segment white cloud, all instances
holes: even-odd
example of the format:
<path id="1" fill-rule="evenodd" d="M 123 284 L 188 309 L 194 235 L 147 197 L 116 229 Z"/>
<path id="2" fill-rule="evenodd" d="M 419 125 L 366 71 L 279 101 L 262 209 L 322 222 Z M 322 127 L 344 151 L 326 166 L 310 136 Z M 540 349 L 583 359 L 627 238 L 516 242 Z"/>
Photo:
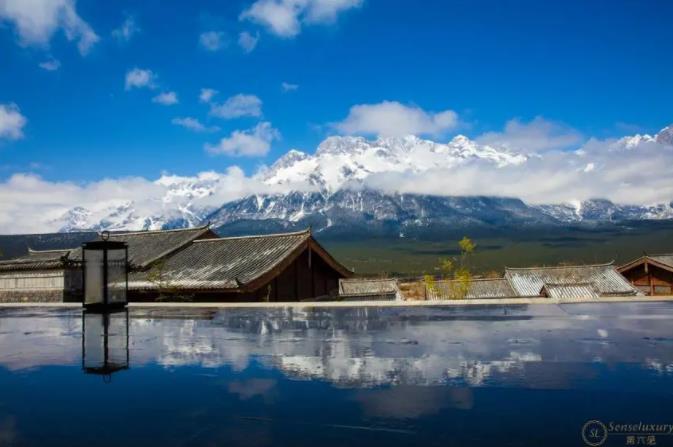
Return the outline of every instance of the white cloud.
<path id="1" fill-rule="evenodd" d="M 200 132 L 198 133 L 207 132 L 215 132 L 219 130 L 219 127 L 213 126 L 208 127 L 201 123 L 198 119 L 191 117 L 177 117 L 171 120 L 172 124 L 180 126 L 195 132 Z"/>
<path id="2" fill-rule="evenodd" d="M 24 46 L 30 46 L 47 47 L 55 31 L 62 30 L 69 41 L 76 41 L 80 54 L 86 55 L 99 38 L 87 22 L 82 19 L 77 13 L 74 0 L 0 0 L 0 20 L 7 21 L 13 24 L 19 37 L 19 43 Z"/>
<path id="3" fill-rule="evenodd" d="M 44 61 L 39 64 L 39 67 L 47 71 L 55 71 L 59 69 L 61 65 L 60 61 L 56 59 L 52 58 L 49 59 Z"/>
<path id="4" fill-rule="evenodd" d="M 79 207 L 87 211 L 92 225 L 116 210 L 130 207 L 137 212 L 127 215 L 129 228 L 142 229 L 145 224 L 144 216 L 169 216 L 177 208 L 189 208 L 195 201 L 200 206 L 218 206 L 228 201 L 243 197 L 249 194 L 271 191 L 269 187 L 248 176 L 236 165 L 223 172 L 206 171 L 190 177 L 183 177 L 166 174 L 155 180 L 135 177 L 127 178 L 107 179 L 83 184 L 71 182 L 51 182 L 32 174 L 15 174 L 0 184 L 0 233 L 38 233 L 59 231 L 63 225 L 63 216 L 71 209 Z M 168 190 L 177 183 L 201 185 L 213 193 L 199 197 L 187 197 L 171 195 Z M 172 200 L 166 201 L 167 196 Z"/>
<path id="5" fill-rule="evenodd" d="M 299 85 L 286 82 L 282 82 L 281 85 L 283 92 L 287 92 L 296 91 L 299 87 Z"/>
<path id="6" fill-rule="evenodd" d="M 152 89 L 156 88 L 156 76 L 151 70 L 145 69 L 134 68 L 126 73 L 125 82 L 125 89 L 130 90 L 133 88 L 148 88 Z"/>
<path id="7" fill-rule="evenodd" d="M 243 131 L 237 130 L 231 133 L 229 137 L 222 138 L 217 145 L 212 145 L 206 144 L 205 149 L 210 153 L 214 155 L 246 156 L 251 157 L 263 156 L 267 154 L 273 141 L 280 139 L 280 134 L 278 130 L 272 127 L 270 122 L 261 122 L 252 129 Z"/>
<path id="8" fill-rule="evenodd" d="M 262 113 L 261 109 L 262 105 L 262 101 L 256 95 L 238 94 L 227 99 L 224 103 L 220 104 L 213 103 L 211 106 L 210 114 L 219 118 L 230 119 L 247 116 L 254 117 L 259 117 Z"/>
<path id="9" fill-rule="evenodd" d="M 363 0 L 257 0 L 247 9 L 241 13 L 239 20 L 249 20 L 265 27 L 268 31 L 281 37 L 290 38 L 300 33 L 302 24 L 320 24 L 333 23 L 341 12 L 361 6 Z"/>
<path id="10" fill-rule="evenodd" d="M 246 31 L 239 33 L 238 45 L 247 53 L 252 52 L 255 48 L 259 40 L 259 32 L 254 35 Z"/>
<path id="11" fill-rule="evenodd" d="M 200 91 L 199 97 L 199 101 L 203 103 L 209 103 L 212 99 L 218 92 L 218 91 L 213 89 L 207 88 L 202 88 Z"/>
<path id="12" fill-rule="evenodd" d="M 442 169 L 432 169 L 417 173 L 385 173 L 370 176 L 366 181 L 369 186 L 387 191 L 396 191 L 410 193 L 448 195 L 476 195 L 518 197 L 530 203 L 566 203 L 594 198 L 606 198 L 617 203 L 642 204 L 669 203 L 673 198 L 673 184 L 670 180 L 670 168 L 673 164 L 673 147 L 656 143 L 652 137 L 636 137 L 617 140 L 603 140 L 591 139 L 575 150 L 549 149 L 547 145 L 541 145 L 540 152 L 531 154 L 525 163 L 515 165 L 499 166 L 486 160 L 475 160 Z M 500 145 L 496 140 L 491 140 L 489 144 Z"/>
<path id="13" fill-rule="evenodd" d="M 23 137 L 23 128 L 27 122 L 27 119 L 21 114 L 17 105 L 12 103 L 7 104 L 0 104 L 0 139 L 16 140 Z"/>
<path id="14" fill-rule="evenodd" d="M 140 31 L 140 29 L 136 22 L 135 18 L 132 16 L 127 16 L 122 24 L 117 28 L 112 31 L 112 36 L 116 39 L 121 42 L 127 42 L 136 34 Z"/>
<path id="15" fill-rule="evenodd" d="M 152 98 L 152 102 L 167 106 L 179 103 L 177 95 L 174 91 L 169 91 L 167 92 L 163 92 L 159 94 Z"/>
<path id="16" fill-rule="evenodd" d="M 436 113 L 427 112 L 417 106 L 407 106 L 395 101 L 385 101 L 380 103 L 356 105 L 351 108 L 345 120 L 335 124 L 336 128 L 346 134 L 364 134 L 386 136 L 420 135 L 425 134 L 436 135 L 455 128 L 459 124 L 457 112 L 449 110 Z"/>
<path id="17" fill-rule="evenodd" d="M 206 50 L 214 52 L 219 50 L 224 47 L 228 44 L 225 33 L 218 31 L 208 31 L 200 34 L 199 39 L 199 44 Z"/>
<path id="18" fill-rule="evenodd" d="M 645 204 L 670 202 L 673 197 L 673 184 L 670 180 L 670 168 L 673 164 L 673 145 L 660 144 L 649 136 L 636 136 L 631 138 L 604 140 L 590 139 L 576 150 L 546 150 L 517 165 L 500 166 L 492 162 L 475 160 L 443 169 L 427 170 L 415 174 L 408 172 L 390 172 L 371 175 L 366 181 L 367 185 L 389 191 L 445 195 L 483 195 L 519 197 L 531 203 L 551 203 L 602 197 L 621 203 Z M 129 227 L 140 229 L 145 223 L 144 216 L 170 215 L 170 211 L 182 206 L 215 206 L 252 194 L 280 192 L 308 187 L 289 184 L 272 186 L 264 184 L 262 175 L 246 176 L 240 168 L 233 166 L 225 172 L 202 172 L 190 177 L 163 175 L 160 179 L 128 178 L 106 179 L 85 184 L 47 181 L 35 175 L 16 173 L 0 184 L 0 233 L 24 233 L 58 231 L 63 223 L 62 216 L 74 207 L 83 207 L 91 212 L 91 222 L 97 222 L 121 205 L 130 204 L 137 213 Z M 268 152 L 268 144 L 280 136 L 268 123 L 262 123 L 254 129 L 234 132 L 220 144 L 212 148 L 212 152 L 239 155 L 249 152 L 259 154 Z M 169 191 L 178 181 L 192 186 L 202 184 L 207 192 L 215 184 L 214 192 L 199 197 L 170 195 Z M 0 106 L 0 117 L 6 116 L 2 112 L 9 106 Z M 4 119 L 0 118 L 0 129 L 4 129 Z M 17 111 L 16 106 L 10 105 L 9 110 Z"/>
<path id="19" fill-rule="evenodd" d="M 513 119 L 507 122 L 504 131 L 500 132 L 489 132 L 477 138 L 480 143 L 500 146 L 512 150 L 527 151 L 531 151 L 535 152 L 568 148 L 579 144 L 582 140 L 581 134 L 575 130 L 562 124 L 546 120 L 541 117 L 537 117 L 528 123 L 523 122 L 518 119 Z"/>

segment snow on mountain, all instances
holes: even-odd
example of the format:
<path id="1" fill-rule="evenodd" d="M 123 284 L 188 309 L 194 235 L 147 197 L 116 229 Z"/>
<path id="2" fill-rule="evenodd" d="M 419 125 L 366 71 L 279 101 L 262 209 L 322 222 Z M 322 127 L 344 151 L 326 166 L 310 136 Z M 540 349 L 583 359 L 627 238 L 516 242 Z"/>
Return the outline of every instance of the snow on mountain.
<path id="1" fill-rule="evenodd" d="M 521 165 L 529 161 L 529 156 L 493 146 L 476 143 L 464 136 L 458 136 L 446 143 L 439 143 L 412 136 L 368 140 L 362 137 L 334 136 L 323 141 L 313 155 L 292 149 L 269 167 L 259 171 L 252 179 L 268 188 L 268 193 L 245 196 L 241 199 L 229 200 L 222 197 L 236 197 L 224 174 L 209 172 L 193 177 L 164 175 L 152 184 L 157 193 L 137 200 L 111 199 L 86 208 L 74 207 L 55 220 L 61 231 L 150 229 L 188 227 L 210 221 L 215 227 L 240 225 L 243 232 L 311 226 L 317 231 L 340 229 L 345 232 L 358 229 L 408 235 L 422 228 L 462 228 L 469 226 L 495 227 L 505 225 L 556 225 L 646 219 L 673 219 L 673 203 L 648 206 L 614 204 L 607 200 L 598 199 L 551 205 L 529 205 L 516 198 L 474 197 L 449 197 L 413 194 L 387 194 L 366 188 L 366 180 L 371 175 L 385 173 L 423 173 L 429 170 L 451 168 L 475 160 L 501 167 Z M 613 148 L 628 149 L 644 144 L 673 145 L 673 126 L 669 126 L 654 136 L 639 134 L 612 142 Z"/>
<path id="2" fill-rule="evenodd" d="M 416 173 L 438 168 L 449 168 L 473 159 L 481 159 L 493 162 L 497 166 L 525 163 L 526 155 L 512 153 L 508 151 L 477 143 L 460 134 L 445 144 L 438 143 L 413 136 L 384 138 L 370 141 L 362 137 L 342 136 L 329 137 L 321 143 L 313 156 L 294 150 L 282 157 L 266 171 L 261 174 L 263 181 L 269 185 L 305 183 L 327 193 L 332 193 L 347 185 L 363 181 L 371 174 L 389 172 L 403 172 L 407 171 Z"/>
<path id="3" fill-rule="evenodd" d="M 673 125 L 669 125 L 661 130 L 655 137 L 656 142 L 663 145 L 673 146 Z"/>
<path id="4" fill-rule="evenodd" d="M 217 208 L 207 201 L 221 185 L 222 175 L 212 172 L 205 172 L 196 177 L 163 176 L 153 182 L 160 195 L 140 203 L 130 200 L 120 200 L 114 199 L 102 200 L 90 208 L 78 207 L 69 210 L 54 221 L 62 232 L 68 232 L 86 230 L 126 230 L 180 228 L 199 225 L 207 215 Z"/>

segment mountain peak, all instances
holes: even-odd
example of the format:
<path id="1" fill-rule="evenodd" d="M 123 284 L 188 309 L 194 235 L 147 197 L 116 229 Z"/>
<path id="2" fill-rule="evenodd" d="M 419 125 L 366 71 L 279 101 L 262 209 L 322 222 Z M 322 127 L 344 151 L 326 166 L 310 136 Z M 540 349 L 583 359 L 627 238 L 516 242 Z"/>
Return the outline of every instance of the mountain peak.
<path id="1" fill-rule="evenodd" d="M 656 142 L 660 144 L 666 145 L 673 146 L 673 124 L 672 124 L 660 130 L 655 137 Z"/>

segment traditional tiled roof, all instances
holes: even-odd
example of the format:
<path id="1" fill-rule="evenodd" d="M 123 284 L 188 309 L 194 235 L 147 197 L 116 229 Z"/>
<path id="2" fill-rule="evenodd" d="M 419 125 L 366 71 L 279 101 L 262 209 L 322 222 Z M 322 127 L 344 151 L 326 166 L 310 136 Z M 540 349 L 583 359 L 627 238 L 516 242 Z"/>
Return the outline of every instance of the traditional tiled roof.
<path id="1" fill-rule="evenodd" d="M 567 302 L 590 299 L 598 299 L 599 297 L 591 284 L 556 284 L 546 283 L 541 290 L 541 295 L 554 299 Z"/>
<path id="2" fill-rule="evenodd" d="M 23 256 L 8 260 L 0 261 L 0 271 L 21 270 L 57 269 L 81 260 L 77 253 L 78 249 L 41 250 L 39 251 L 29 249 L 29 252 Z"/>
<path id="3" fill-rule="evenodd" d="M 634 295 L 639 292 L 622 276 L 618 273 L 613 264 L 607 264 L 567 266 L 524 268 L 506 268 L 505 276 L 518 296 L 531 297 L 540 296 L 540 292 L 545 284 L 567 285 L 590 284 L 599 296 L 608 295 Z"/>
<path id="4" fill-rule="evenodd" d="M 208 226 L 197 227 L 197 228 L 166 230 L 153 230 L 132 232 L 116 233 L 110 233 L 109 240 L 126 242 L 128 245 L 128 257 L 129 263 L 133 268 L 142 269 L 159 259 L 175 252 L 186 246 L 198 238 L 206 236 L 210 233 L 211 237 L 217 237 L 211 231 Z"/>
<path id="5" fill-rule="evenodd" d="M 165 287 L 192 290 L 206 289 L 236 291 L 253 290 L 288 265 L 309 245 L 315 255 L 321 256 L 325 261 L 346 276 L 351 273 L 333 259 L 312 237 L 309 230 L 292 233 L 197 240 L 185 248 L 155 265 L 150 271 L 160 272 L 161 280 Z M 158 283 L 149 280 L 147 271 L 132 273 L 129 278 L 129 289 L 154 289 L 158 287 Z"/>
<path id="6" fill-rule="evenodd" d="M 657 262 L 671 267 L 672 269 L 673 267 L 673 254 L 659 254 L 655 255 L 649 255 L 648 257 Z"/>
<path id="7" fill-rule="evenodd" d="M 618 272 L 625 272 L 645 263 L 649 264 L 654 265 L 661 268 L 666 270 L 673 271 L 673 254 L 646 254 L 618 267 Z"/>
<path id="8" fill-rule="evenodd" d="M 374 279 L 353 278 L 349 279 L 339 279 L 339 296 L 342 298 L 351 299 L 355 298 L 362 299 L 382 299 L 380 298 L 395 299 L 401 296 L 399 286 L 396 279 Z"/>
<path id="9" fill-rule="evenodd" d="M 518 296 L 512 288 L 507 280 L 503 278 L 496 278 L 494 279 L 472 279 L 467 285 L 467 289 L 464 298 L 469 299 L 500 298 L 510 298 Z M 433 300 L 442 300 L 455 298 L 462 293 L 461 282 L 456 280 L 450 280 L 446 281 L 436 281 L 431 288 L 426 286 L 428 299 Z"/>

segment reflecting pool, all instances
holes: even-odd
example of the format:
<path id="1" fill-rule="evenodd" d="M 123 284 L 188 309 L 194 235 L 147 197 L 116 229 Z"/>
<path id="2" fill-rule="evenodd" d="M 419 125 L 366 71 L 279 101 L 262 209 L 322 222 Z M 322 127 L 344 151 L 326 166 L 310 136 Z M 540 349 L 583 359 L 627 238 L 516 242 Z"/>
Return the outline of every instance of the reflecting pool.
<path id="1" fill-rule="evenodd" d="M 385 308 L 313 308 L 132 310 L 103 317 L 76 310 L 28 308 L 0 309 L 0 445 L 118 446 L 277 445 L 295 446 L 500 445 L 587 445 L 581 431 L 586 421 L 595 420 L 605 424 L 673 424 L 673 303 L 647 303 Z M 631 441 L 673 446 L 673 434 L 611 432 L 605 436 L 591 424 L 583 431 L 589 442 L 625 446 Z"/>

